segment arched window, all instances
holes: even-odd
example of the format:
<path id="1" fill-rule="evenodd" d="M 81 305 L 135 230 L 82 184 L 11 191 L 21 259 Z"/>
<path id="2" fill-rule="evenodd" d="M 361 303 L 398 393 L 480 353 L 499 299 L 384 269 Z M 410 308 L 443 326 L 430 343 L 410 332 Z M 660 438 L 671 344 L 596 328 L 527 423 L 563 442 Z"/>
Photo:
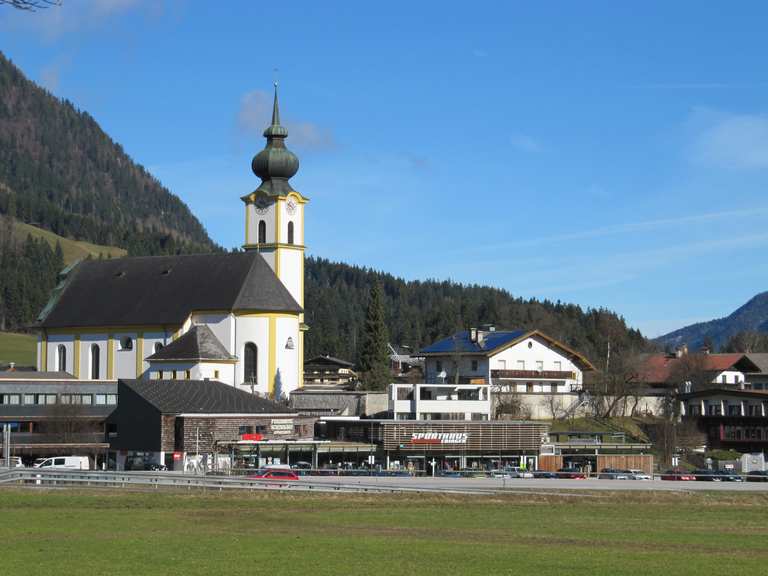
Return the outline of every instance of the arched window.
<path id="1" fill-rule="evenodd" d="M 287 236 L 287 240 L 288 244 L 294 244 L 294 223 L 291 221 L 288 222 Z"/>
<path id="2" fill-rule="evenodd" d="M 58 371 L 66 372 L 67 360 L 67 353 L 66 348 L 63 344 L 58 346 L 57 351 L 57 360 Z"/>
<path id="3" fill-rule="evenodd" d="M 258 224 L 258 243 L 266 243 L 266 223 L 264 220 L 260 220 Z"/>
<path id="4" fill-rule="evenodd" d="M 258 351 L 256 345 L 250 342 L 245 345 L 244 354 L 244 383 L 257 384 L 258 355 Z"/>
<path id="5" fill-rule="evenodd" d="M 98 380 L 100 376 L 100 347 L 96 344 L 91 345 L 91 379 Z"/>

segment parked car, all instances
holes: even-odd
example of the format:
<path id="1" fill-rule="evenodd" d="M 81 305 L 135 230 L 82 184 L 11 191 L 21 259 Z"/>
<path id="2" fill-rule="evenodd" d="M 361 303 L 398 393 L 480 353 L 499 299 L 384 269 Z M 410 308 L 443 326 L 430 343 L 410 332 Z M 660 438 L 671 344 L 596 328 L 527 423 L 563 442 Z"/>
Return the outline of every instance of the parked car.
<path id="1" fill-rule="evenodd" d="M 263 468 L 258 470 L 252 475 L 248 476 L 249 479 L 264 480 L 293 481 L 299 480 L 299 477 L 296 472 L 290 469 L 278 468 Z"/>
<path id="2" fill-rule="evenodd" d="M 661 476 L 661 480 L 676 481 L 692 481 L 696 480 L 696 476 L 693 473 L 677 468 L 666 470 Z"/>
<path id="3" fill-rule="evenodd" d="M 715 482 L 728 481 L 740 482 L 744 479 L 739 475 L 731 471 L 723 470 L 719 470 L 700 469 L 693 471 L 697 481 L 711 481 Z"/>
<path id="4" fill-rule="evenodd" d="M 623 480 L 627 480 L 631 478 L 631 474 L 624 470 L 608 468 L 603 468 L 598 475 L 598 479 Z"/>
<path id="5" fill-rule="evenodd" d="M 768 482 L 768 470 L 759 471 L 755 470 L 757 471 L 752 471 L 748 473 L 746 477 L 746 481 L 751 482 Z"/>
<path id="6" fill-rule="evenodd" d="M 565 467 L 557 470 L 557 475 L 559 478 L 576 479 L 586 479 L 586 474 L 577 468 Z"/>
<path id="7" fill-rule="evenodd" d="M 63 456 L 61 457 L 56 457 L 48 458 L 34 465 L 35 468 L 56 469 L 71 469 L 90 470 L 90 459 L 86 456 Z"/>
<path id="8" fill-rule="evenodd" d="M 11 467 L 9 468 L 15 468 L 24 467 L 21 457 L 9 457 L 10 467 L 4 458 L 0 458 L 0 469 Z"/>
<path id="9" fill-rule="evenodd" d="M 632 476 L 632 479 L 639 480 L 653 480 L 652 476 L 639 469 L 630 469 L 626 471 Z"/>
<path id="10" fill-rule="evenodd" d="M 163 464 L 147 461 L 140 457 L 126 459 L 124 466 L 124 471 L 166 471 L 167 467 Z"/>
<path id="11" fill-rule="evenodd" d="M 558 478 L 558 474 L 554 472 L 541 470 L 534 470 L 532 473 L 534 478 L 553 479 Z"/>
<path id="12" fill-rule="evenodd" d="M 743 482 L 741 475 L 731 470 L 717 470 L 713 472 L 715 472 L 716 476 L 720 478 L 720 481 L 735 482 Z"/>

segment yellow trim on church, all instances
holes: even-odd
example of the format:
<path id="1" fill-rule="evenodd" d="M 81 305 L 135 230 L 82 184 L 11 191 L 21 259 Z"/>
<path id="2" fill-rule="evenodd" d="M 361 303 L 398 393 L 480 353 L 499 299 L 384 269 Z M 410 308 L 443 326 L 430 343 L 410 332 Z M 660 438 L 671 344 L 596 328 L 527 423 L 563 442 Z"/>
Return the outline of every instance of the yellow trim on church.
<path id="1" fill-rule="evenodd" d="M 250 206 L 247 202 L 245 208 L 246 216 L 246 220 L 245 227 L 246 225 L 245 238 L 245 244 L 248 245 L 250 244 Z"/>
<path id="2" fill-rule="evenodd" d="M 274 397 L 275 387 L 275 382 L 277 375 L 277 317 L 273 316 L 270 316 L 268 322 L 269 337 L 268 352 L 268 396 L 272 398 Z"/>
<path id="3" fill-rule="evenodd" d="M 107 379 L 110 380 L 114 379 L 114 354 L 115 350 L 114 335 L 109 333 L 107 343 Z"/>
<path id="4" fill-rule="evenodd" d="M 136 378 L 140 378 L 143 371 L 143 349 L 144 335 L 141 331 L 137 334 L 135 350 L 136 356 Z"/>
<path id="5" fill-rule="evenodd" d="M 48 334 L 67 335 L 73 335 L 86 334 L 101 335 L 109 333 L 119 333 L 124 334 L 144 332 L 150 332 L 165 333 L 169 329 L 161 325 L 136 325 L 122 326 L 107 325 L 103 326 L 94 326 L 67 328 L 51 328 L 47 329 Z"/>
<path id="6" fill-rule="evenodd" d="M 270 319 L 275 318 L 287 318 L 296 319 L 300 314 L 297 312 L 293 313 L 287 312 L 256 312 L 241 310 L 234 312 L 235 316 L 239 317 L 256 318 L 266 318 Z"/>
<path id="7" fill-rule="evenodd" d="M 79 334 L 76 333 L 73 346 L 73 374 L 76 378 L 80 379 L 80 360 L 81 338 Z"/>
<path id="8" fill-rule="evenodd" d="M 44 332 L 41 337 L 41 353 L 42 359 L 41 357 L 40 367 L 41 371 L 48 371 L 48 347 L 47 336 Z"/>

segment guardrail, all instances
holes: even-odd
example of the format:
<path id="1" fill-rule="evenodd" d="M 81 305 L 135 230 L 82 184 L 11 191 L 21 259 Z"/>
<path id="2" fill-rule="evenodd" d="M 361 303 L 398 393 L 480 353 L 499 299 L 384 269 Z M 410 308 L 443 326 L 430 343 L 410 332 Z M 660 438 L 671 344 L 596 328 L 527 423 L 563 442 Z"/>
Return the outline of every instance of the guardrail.
<path id="1" fill-rule="evenodd" d="M 38 487 L 103 487 L 120 488 L 139 487 L 214 490 L 248 490 L 321 492 L 404 493 L 423 493 L 428 492 L 466 494 L 488 493 L 488 491 L 453 489 L 448 490 L 435 488 L 348 484 L 342 482 L 334 483 L 314 483 L 306 480 L 252 479 L 244 477 L 190 475 L 171 472 L 114 472 L 67 470 L 42 471 L 38 469 L 17 468 L 0 472 L 0 486 L 20 485 Z"/>

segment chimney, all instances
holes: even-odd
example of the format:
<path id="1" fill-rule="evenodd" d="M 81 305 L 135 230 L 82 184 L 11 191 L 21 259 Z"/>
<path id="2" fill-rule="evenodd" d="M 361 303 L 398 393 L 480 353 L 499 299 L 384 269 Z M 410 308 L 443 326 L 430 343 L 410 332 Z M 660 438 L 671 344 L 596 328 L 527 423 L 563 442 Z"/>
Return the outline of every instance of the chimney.
<path id="1" fill-rule="evenodd" d="M 473 344 L 474 343 L 478 342 L 478 332 L 477 328 L 472 327 L 469 331 L 470 340 Z"/>

